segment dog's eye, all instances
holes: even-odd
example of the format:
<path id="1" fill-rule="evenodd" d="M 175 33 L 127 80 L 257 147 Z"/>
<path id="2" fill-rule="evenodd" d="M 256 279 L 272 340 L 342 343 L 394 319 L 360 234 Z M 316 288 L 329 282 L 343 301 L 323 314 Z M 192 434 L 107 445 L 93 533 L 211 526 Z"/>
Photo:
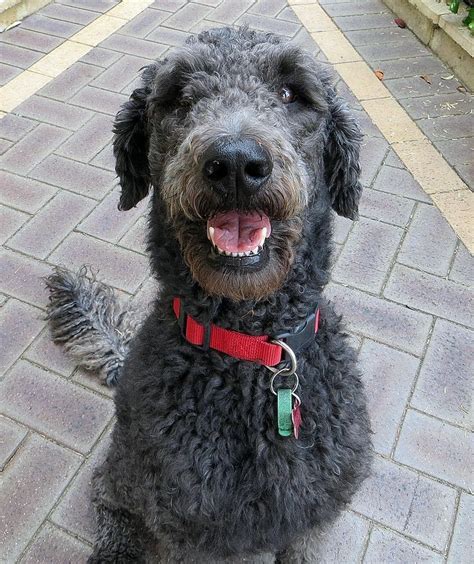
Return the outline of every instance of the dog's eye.
<path id="1" fill-rule="evenodd" d="M 288 104 L 293 102 L 296 100 L 297 96 L 289 87 L 285 86 L 280 89 L 278 93 L 283 103 L 284 104 Z"/>

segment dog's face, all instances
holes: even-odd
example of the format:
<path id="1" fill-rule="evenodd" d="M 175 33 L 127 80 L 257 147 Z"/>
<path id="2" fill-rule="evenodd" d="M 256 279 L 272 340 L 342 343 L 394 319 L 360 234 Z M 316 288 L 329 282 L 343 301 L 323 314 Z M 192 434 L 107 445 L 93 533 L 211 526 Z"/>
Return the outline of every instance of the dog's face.
<path id="1" fill-rule="evenodd" d="M 163 62 L 147 68 L 143 74 L 144 88 L 135 91 L 116 119 L 114 147 L 122 190 L 121 209 L 129 209 L 145 196 L 151 184 L 165 205 L 171 235 L 178 240 L 182 255 L 194 278 L 207 293 L 237 300 L 262 298 L 276 291 L 283 283 L 291 266 L 307 210 L 317 201 L 331 203 L 338 213 L 351 217 L 355 216 L 360 192 L 358 154 L 360 136 L 357 128 L 331 87 L 327 73 L 311 57 L 295 47 L 254 32 L 224 29 L 208 32 Z"/>

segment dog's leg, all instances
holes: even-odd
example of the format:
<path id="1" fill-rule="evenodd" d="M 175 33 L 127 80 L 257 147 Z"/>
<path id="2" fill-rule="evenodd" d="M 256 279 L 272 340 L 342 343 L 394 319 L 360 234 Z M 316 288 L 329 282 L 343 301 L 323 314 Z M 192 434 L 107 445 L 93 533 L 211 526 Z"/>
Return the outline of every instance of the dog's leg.
<path id="1" fill-rule="evenodd" d="M 96 470 L 93 479 L 93 495 L 92 499 L 96 517 L 96 537 L 93 554 L 89 557 L 88 564 L 111 563 L 117 564 L 138 563 L 145 564 L 146 547 L 149 540 L 146 528 L 139 518 L 124 508 L 115 503 L 106 485 L 107 469 L 103 466 Z"/>
<path id="2" fill-rule="evenodd" d="M 320 539 L 320 530 L 314 529 L 297 539 L 285 550 L 277 554 L 276 559 L 276 564 L 317 564 L 320 560 L 320 554 L 318 550 Z"/>

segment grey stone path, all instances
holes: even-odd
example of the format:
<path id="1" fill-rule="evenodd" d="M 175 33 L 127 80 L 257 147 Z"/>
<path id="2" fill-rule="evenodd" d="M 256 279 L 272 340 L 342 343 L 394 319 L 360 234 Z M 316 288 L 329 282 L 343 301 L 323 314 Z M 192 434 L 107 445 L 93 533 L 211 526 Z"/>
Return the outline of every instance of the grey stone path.
<path id="1" fill-rule="evenodd" d="M 103 452 L 113 420 L 111 394 L 90 375 L 77 369 L 50 343 L 43 318 L 46 299 L 41 277 L 49 273 L 53 264 L 100 266 L 100 277 L 115 287 L 124 299 L 148 301 L 154 290 L 143 249 L 145 203 L 126 214 L 115 211 L 118 197 L 110 145 L 112 117 L 133 88 L 137 69 L 194 33 L 209 26 L 246 23 L 250 26 L 286 35 L 324 58 L 284 0 L 159 0 L 0 121 L 0 211 L 1 263 L 0 424 L 0 560 L 4 562 L 85 563 L 94 531 L 87 493 L 92 468 Z M 358 349 L 369 396 L 376 455 L 374 472 L 350 508 L 324 540 L 324 563 L 448 562 L 465 564 L 472 558 L 472 426 L 470 365 L 473 358 L 473 258 L 395 155 L 342 82 L 338 89 L 347 96 L 364 129 L 363 182 L 365 188 L 359 223 L 337 219 L 337 253 L 329 294 L 345 317 Z M 458 81 L 410 32 L 393 26 L 393 17 L 380 1 L 325 2 L 324 7 L 372 66 L 384 70 L 386 85 L 467 183 L 472 182 L 472 100 L 456 89 Z M 51 4 L 0 37 L 2 82 L 6 82 L 115 4 L 114 0 L 61 0 Z M 418 76 L 430 75 L 431 85 Z"/>

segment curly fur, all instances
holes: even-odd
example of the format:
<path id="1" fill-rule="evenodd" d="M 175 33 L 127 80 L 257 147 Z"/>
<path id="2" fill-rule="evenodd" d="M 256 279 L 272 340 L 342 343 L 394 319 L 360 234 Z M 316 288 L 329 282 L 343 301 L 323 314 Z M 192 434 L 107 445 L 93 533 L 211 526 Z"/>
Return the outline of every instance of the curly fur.
<path id="1" fill-rule="evenodd" d="M 161 284 L 161 293 L 130 347 L 115 394 L 117 420 L 107 460 L 94 474 L 94 502 L 98 518 L 97 539 L 90 562 L 140 562 L 153 558 L 160 563 L 315 562 L 319 530 L 332 522 L 370 471 L 370 440 L 365 398 L 354 354 L 337 314 L 323 296 L 331 258 L 332 209 L 343 215 L 355 218 L 360 194 L 358 155 L 361 135 L 343 101 L 335 95 L 329 74 L 308 55 L 274 36 L 245 30 L 220 29 L 203 33 L 165 60 L 146 68 L 141 87 L 118 114 L 114 147 L 122 190 L 121 207 L 129 210 L 153 187 L 153 202 L 149 220 L 149 250 L 153 270 Z M 171 305 L 173 296 L 180 297 L 188 313 L 203 324 L 209 322 L 245 333 L 274 335 L 294 329 L 319 304 L 322 319 L 316 339 L 297 355 L 303 423 L 299 440 L 278 436 L 274 396 L 269 391 L 270 372 L 262 366 L 192 346 L 182 338 Z M 259 123 L 258 134 L 277 160 L 284 145 L 290 148 L 285 166 L 277 173 L 293 180 L 277 183 L 275 197 L 267 186 L 260 201 L 223 202 L 205 186 L 195 169 L 189 177 L 197 127 L 201 138 L 218 135 L 217 129 L 247 131 L 252 119 Z M 226 206 L 272 210 L 272 236 L 269 240 L 269 266 L 253 274 L 208 268 L 206 261 L 205 217 Z M 302 96 L 294 107 L 284 108 L 274 94 L 281 85 L 290 83 Z M 68 299 L 82 300 L 70 293 Z"/>

